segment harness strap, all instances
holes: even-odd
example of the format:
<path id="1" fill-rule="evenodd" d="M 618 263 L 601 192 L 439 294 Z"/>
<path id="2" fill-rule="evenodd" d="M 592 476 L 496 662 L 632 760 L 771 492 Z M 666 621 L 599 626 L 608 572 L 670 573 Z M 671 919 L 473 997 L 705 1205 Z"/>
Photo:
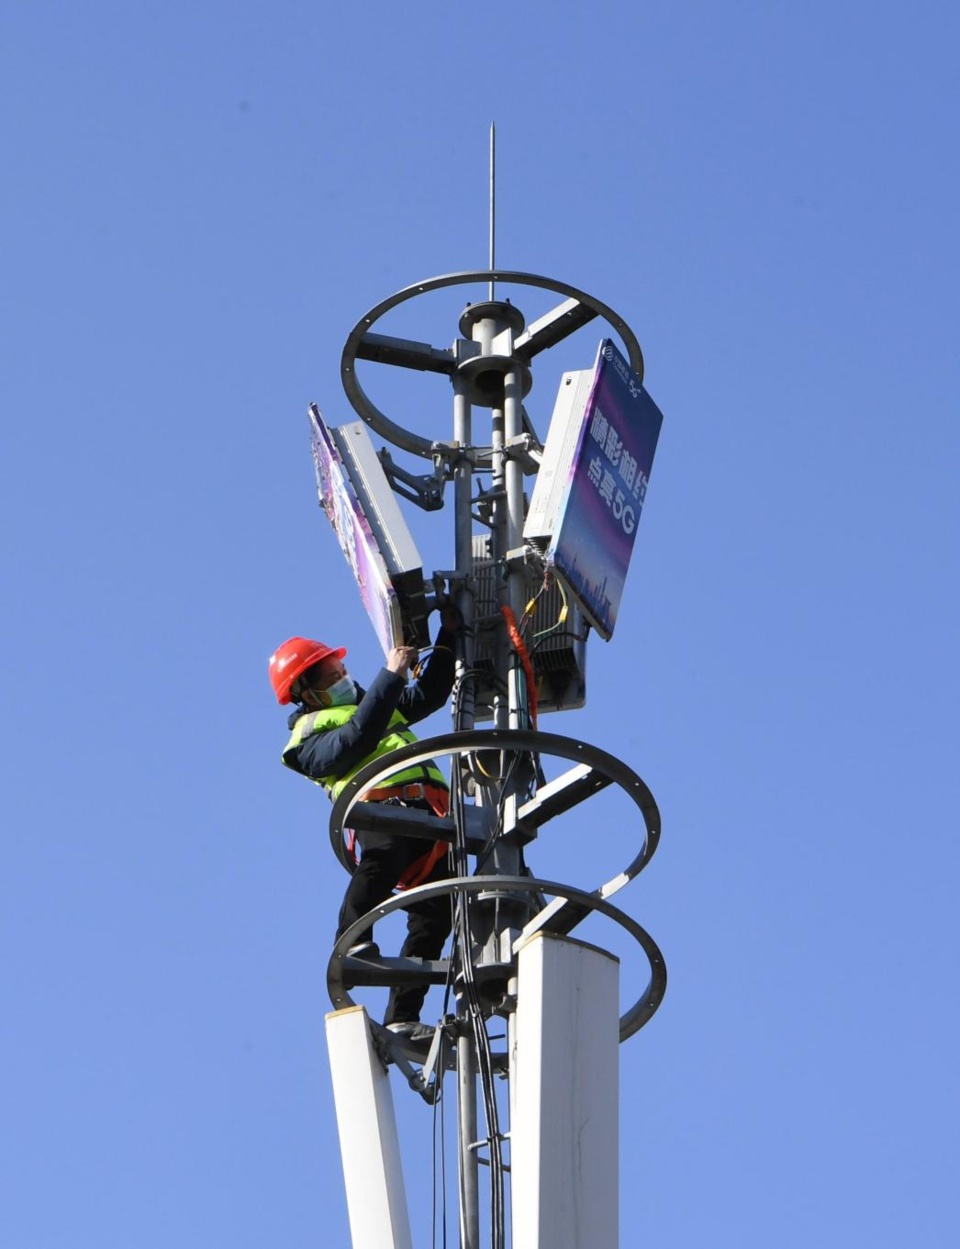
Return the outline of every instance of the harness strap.
<path id="1" fill-rule="evenodd" d="M 412 888 L 421 883 L 427 878 L 435 865 L 449 851 L 449 844 L 445 841 L 437 841 L 428 851 L 413 862 L 403 874 L 397 884 L 397 888 L 401 890 Z M 423 786 L 425 799 L 435 814 L 441 818 L 449 814 L 450 806 L 448 789 L 432 786 Z"/>

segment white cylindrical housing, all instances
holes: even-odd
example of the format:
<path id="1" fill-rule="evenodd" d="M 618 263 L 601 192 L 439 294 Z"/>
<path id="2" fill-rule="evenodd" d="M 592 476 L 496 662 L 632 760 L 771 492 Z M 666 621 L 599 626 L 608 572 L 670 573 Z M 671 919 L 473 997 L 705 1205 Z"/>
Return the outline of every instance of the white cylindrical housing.
<path id="1" fill-rule="evenodd" d="M 566 937 L 538 933 L 520 950 L 518 964 L 518 1004 L 516 1015 L 515 1115 L 511 1124 L 511 1194 L 514 1249 L 619 1249 L 619 1093 L 618 1062 L 619 1030 L 619 960 L 607 952 Z"/>
<path id="2" fill-rule="evenodd" d="M 374 1050 L 366 1010 L 358 1005 L 326 1015 L 326 1030 L 353 1249 L 413 1249 L 393 1102 L 388 1076 Z"/>

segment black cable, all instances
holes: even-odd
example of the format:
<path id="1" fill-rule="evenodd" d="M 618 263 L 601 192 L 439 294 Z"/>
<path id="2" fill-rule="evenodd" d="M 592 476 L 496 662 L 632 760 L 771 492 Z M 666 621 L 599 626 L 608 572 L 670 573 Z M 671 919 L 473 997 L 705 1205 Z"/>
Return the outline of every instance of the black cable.
<path id="1" fill-rule="evenodd" d="M 435 1125 L 437 1120 L 437 1107 L 439 1107 L 441 1199 L 442 1249 L 447 1249 L 447 1195 L 446 1172 L 446 1129 L 444 1099 L 442 1095 L 442 1080 L 446 1065 L 446 1056 L 444 1051 L 447 1040 L 442 1032 L 438 1050 L 437 1096 L 434 1102 L 434 1119 Z M 434 1199 L 433 1241 L 434 1249 L 436 1249 L 436 1203 Z M 434 1192 L 436 1187 L 436 1129 L 434 1135 Z"/>
<path id="2" fill-rule="evenodd" d="M 468 873 L 466 846 L 466 817 L 465 804 L 458 757 L 457 762 L 451 772 L 451 805 L 454 821 L 453 866 L 456 879 L 464 879 Z M 470 944 L 468 927 L 463 920 L 463 896 L 456 890 L 452 898 L 453 905 L 452 942 L 445 998 L 445 1011 L 448 1006 L 452 985 L 453 970 L 459 950 L 466 977 L 466 969 L 470 964 Z M 455 731 L 462 727 L 463 706 L 462 702 L 466 684 L 473 676 L 468 672 L 461 675 L 454 693 L 454 725 Z M 462 1226 L 466 1221 L 463 1155 L 465 1143 L 462 1143 L 458 1179 L 459 1206 Z"/>
<path id="3" fill-rule="evenodd" d="M 489 1040 L 471 958 L 470 906 L 466 897 L 458 894 L 455 902 L 454 941 L 460 947 L 463 973 L 464 999 L 476 1054 L 490 1153 L 491 1187 L 491 1221 L 492 1249 L 502 1249 L 505 1233 L 502 1154 L 498 1110 L 493 1082 L 493 1066 Z M 455 863 L 457 878 L 465 878 L 468 873 L 465 800 L 458 770 L 451 778 L 455 833 Z M 459 729 L 462 710 L 459 689 L 455 701 L 455 727 Z M 465 1195 L 461 1187 L 461 1205 Z"/>
<path id="4" fill-rule="evenodd" d="M 540 641 L 535 641 L 529 652 L 531 659 L 536 652 L 543 646 L 550 642 L 563 637 L 569 637 L 576 641 L 586 641 L 586 633 L 580 633 L 570 630 L 561 630 L 543 635 Z"/>
<path id="5" fill-rule="evenodd" d="M 492 1055 L 473 967 L 472 960 L 469 956 L 471 941 L 468 900 L 461 896 L 457 908 L 457 933 L 464 956 L 462 960 L 463 970 L 464 995 L 477 1058 L 477 1069 L 480 1082 L 490 1152 L 491 1186 L 491 1217 L 492 1249 L 502 1249 L 504 1233 L 503 1176 L 499 1117 L 493 1085 Z"/>
<path id="6" fill-rule="evenodd" d="M 447 1208 L 445 1111 L 442 1084 L 446 1072 L 447 1060 L 444 1048 L 448 1039 L 441 1030 L 437 1059 L 436 1091 L 433 1106 L 432 1242 L 436 1249 L 437 1221 L 437 1128 L 439 1103 L 440 1141 L 441 1213 L 442 1245 L 446 1249 L 448 1212 Z M 451 775 L 451 807 L 454 818 L 455 834 L 452 851 L 454 874 L 457 878 L 467 876 L 466 833 L 466 820 L 459 769 L 455 767 Z M 450 995 L 453 987 L 453 972 L 459 935 L 456 920 L 456 895 L 450 897 L 452 942 L 449 960 L 441 1022 L 449 1016 Z M 483 674 L 479 669 L 461 674 L 454 691 L 453 701 L 455 729 L 462 727 L 462 696 L 466 681 Z M 464 1196 L 461 1190 L 461 1205 Z"/>
<path id="7" fill-rule="evenodd" d="M 499 1116 L 493 1084 L 492 1055 L 471 959 L 467 958 L 463 960 L 465 998 L 476 1052 L 490 1155 L 489 1162 L 491 1173 L 491 1249 L 502 1249 L 504 1233 L 503 1174 Z M 468 906 L 460 905 L 458 920 L 461 943 L 466 950 L 470 943 Z"/>
<path id="8" fill-rule="evenodd" d="M 441 1098 L 437 1097 L 433 1101 L 432 1130 L 432 1217 L 431 1221 L 432 1233 L 432 1249 L 437 1249 L 436 1231 L 437 1211 L 437 1145 L 438 1103 Z"/>

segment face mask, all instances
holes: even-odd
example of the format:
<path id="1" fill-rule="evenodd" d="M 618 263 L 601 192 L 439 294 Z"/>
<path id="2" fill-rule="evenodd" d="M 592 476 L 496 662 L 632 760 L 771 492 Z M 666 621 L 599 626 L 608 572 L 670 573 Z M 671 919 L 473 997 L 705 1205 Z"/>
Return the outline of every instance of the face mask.
<path id="1" fill-rule="evenodd" d="M 349 676 L 345 675 L 324 691 L 322 696 L 327 706 L 335 706 L 353 704 L 356 700 L 357 687 L 355 683 Z"/>

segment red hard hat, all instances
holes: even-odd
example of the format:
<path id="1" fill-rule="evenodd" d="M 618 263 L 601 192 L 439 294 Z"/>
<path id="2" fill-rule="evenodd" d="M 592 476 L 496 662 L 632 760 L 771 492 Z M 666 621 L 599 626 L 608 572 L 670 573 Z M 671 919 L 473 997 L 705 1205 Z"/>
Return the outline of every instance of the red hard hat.
<path id="1" fill-rule="evenodd" d="M 329 656 L 341 659 L 347 654 L 346 649 L 331 647 L 322 642 L 301 637 L 293 637 L 284 642 L 269 659 L 269 677 L 279 704 L 291 703 L 291 686 L 310 667 Z"/>

